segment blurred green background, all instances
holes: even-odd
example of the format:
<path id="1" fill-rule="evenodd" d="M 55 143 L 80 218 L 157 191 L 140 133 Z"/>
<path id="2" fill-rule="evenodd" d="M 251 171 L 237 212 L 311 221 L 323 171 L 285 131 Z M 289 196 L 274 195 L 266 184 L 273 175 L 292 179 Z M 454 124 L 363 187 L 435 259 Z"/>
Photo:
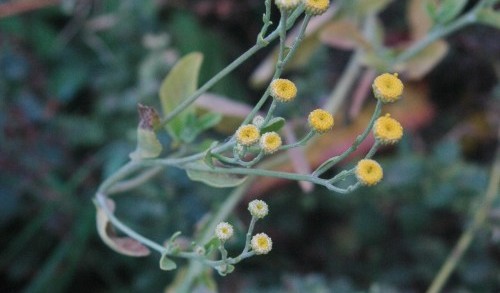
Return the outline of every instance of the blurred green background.
<path id="1" fill-rule="evenodd" d="M 95 209 L 91 200 L 99 183 L 128 160 L 128 154 L 134 150 L 138 103 L 158 105 L 157 91 L 162 80 L 179 57 L 197 50 L 204 54 L 200 84 L 252 45 L 260 29 L 264 1 L 199 0 L 195 1 L 67 0 L 62 1 L 39 1 L 37 6 L 17 11 L 16 1 L 0 1 L 0 288 L 0 292 L 162 292 L 178 272 L 163 272 L 157 266 L 157 257 L 131 258 L 117 254 L 103 244 L 95 230 Z M 252 258 L 239 264 L 235 272 L 226 277 L 213 276 L 222 292 L 421 292 L 426 289 L 484 197 L 497 142 L 500 89 L 498 85 L 500 33 L 492 28 L 475 25 L 447 37 L 450 47 L 445 57 L 420 81 L 412 81 L 427 90 L 419 92 L 436 113 L 407 132 L 399 146 L 387 148 L 376 156 L 384 168 L 384 181 L 376 187 L 363 188 L 348 196 L 339 196 L 319 187 L 307 195 L 293 182 L 246 197 L 231 218 L 241 234 L 249 220 L 245 208 L 248 199 L 258 197 L 268 202 L 272 214 L 256 227 L 269 234 L 274 242 L 273 252 L 266 256 Z M 209 188 L 200 183 L 192 184 L 182 170 L 168 169 L 142 187 L 124 195 L 118 201 L 118 215 L 150 238 L 160 241 L 178 230 L 189 236 L 198 222 L 224 200 L 230 190 Z M 500 292 L 500 222 L 489 221 L 478 234 L 447 286 L 447 292 Z M 286 74 L 295 79 L 305 98 L 301 106 L 309 108 L 320 103 L 341 75 L 350 53 L 322 45 L 305 65 Z M 250 87 L 248 78 L 271 50 L 271 45 L 217 85 L 210 91 L 252 105 L 262 90 Z M 406 39 L 407 27 L 403 16 L 406 1 L 394 1 L 381 14 L 389 43 Z M 292 116 L 300 114 L 301 107 L 285 107 L 281 114 Z M 239 250 L 243 242 L 235 241 L 229 245 L 229 250 Z M 228 133 L 214 133 L 223 139 Z M 336 122 L 347 127 L 350 121 Z M 498 200 L 494 212 L 500 213 Z M 168 145 L 168 137 L 161 138 Z"/>

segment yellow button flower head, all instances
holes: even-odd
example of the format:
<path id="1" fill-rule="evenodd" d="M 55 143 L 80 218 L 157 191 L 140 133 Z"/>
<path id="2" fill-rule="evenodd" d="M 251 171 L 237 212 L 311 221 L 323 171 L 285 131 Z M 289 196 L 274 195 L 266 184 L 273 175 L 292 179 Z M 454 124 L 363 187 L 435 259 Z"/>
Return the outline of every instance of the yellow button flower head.
<path id="1" fill-rule="evenodd" d="M 266 254 L 270 252 L 272 248 L 272 242 L 271 238 L 264 233 L 261 233 L 254 235 L 251 240 L 251 245 L 252 249 L 257 255 Z"/>
<path id="2" fill-rule="evenodd" d="M 396 120 L 390 117 L 390 114 L 386 114 L 386 115 L 377 119 L 374 124 L 373 131 L 374 135 L 376 139 L 384 144 L 391 144 L 395 143 L 399 141 L 403 135 L 403 128 L 400 123 Z"/>
<path id="3" fill-rule="evenodd" d="M 294 9 L 300 4 L 300 0 L 275 0 L 275 3 L 277 7 L 281 10 L 285 10 L 290 12 Z"/>
<path id="4" fill-rule="evenodd" d="M 393 74 L 385 73 L 376 77 L 372 85 L 375 97 L 385 103 L 394 102 L 398 100 L 401 96 L 403 92 L 404 85 L 398 77 L 397 73 Z"/>
<path id="5" fill-rule="evenodd" d="M 369 159 L 364 159 L 359 161 L 356 167 L 355 173 L 357 178 L 361 184 L 369 186 L 377 184 L 383 177 L 383 172 L 382 168 L 376 161 Z"/>
<path id="6" fill-rule="evenodd" d="M 252 124 L 248 124 L 246 125 L 240 126 L 236 132 L 236 139 L 239 144 L 244 146 L 248 146 L 252 145 L 258 141 L 260 137 L 260 132 L 258 128 L 254 125 Z"/>
<path id="7" fill-rule="evenodd" d="M 328 9 L 330 2 L 329 0 L 303 0 L 305 11 L 306 13 L 314 16 L 323 14 Z"/>
<path id="8" fill-rule="evenodd" d="M 254 200 L 249 203 L 248 208 L 252 216 L 260 219 L 263 218 L 267 215 L 269 211 L 268 206 L 264 201 L 260 200 Z"/>
<path id="9" fill-rule="evenodd" d="M 271 96 L 281 102 L 288 102 L 292 101 L 295 97 L 297 93 L 297 89 L 294 83 L 291 81 L 287 79 L 276 79 L 271 82 L 270 86 L 270 90 Z"/>
<path id="10" fill-rule="evenodd" d="M 215 230 L 215 234 L 218 239 L 222 241 L 226 241 L 228 239 L 232 236 L 234 231 L 232 225 L 226 222 L 222 222 L 217 225 Z"/>
<path id="11" fill-rule="evenodd" d="M 334 123 L 334 119 L 332 115 L 328 112 L 322 109 L 316 109 L 309 114 L 308 118 L 308 122 L 311 128 L 315 131 L 319 133 L 324 133 L 331 129 L 333 127 Z"/>
<path id="12" fill-rule="evenodd" d="M 278 133 L 274 132 L 268 132 L 264 134 L 263 134 L 260 139 L 260 146 L 266 155 L 267 154 L 271 154 L 278 150 L 279 148 L 282 144 L 282 140 Z"/>

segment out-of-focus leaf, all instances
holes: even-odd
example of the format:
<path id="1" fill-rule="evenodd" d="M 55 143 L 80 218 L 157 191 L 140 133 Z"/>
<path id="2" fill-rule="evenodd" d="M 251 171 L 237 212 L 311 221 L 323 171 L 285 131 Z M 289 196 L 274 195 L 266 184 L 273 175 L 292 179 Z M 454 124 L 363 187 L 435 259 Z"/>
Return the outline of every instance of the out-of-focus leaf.
<path id="1" fill-rule="evenodd" d="M 425 36 L 430 29 L 431 29 L 433 25 L 433 21 L 429 15 L 426 6 L 426 2 L 421 0 L 411 0 L 408 5 L 407 12 L 407 19 L 409 20 L 409 24 L 411 33 L 411 39 L 415 40 L 419 39 Z"/>
<path id="2" fill-rule="evenodd" d="M 492 26 L 498 29 L 500 29 L 500 12 L 498 12 L 488 8 L 489 9 L 482 9 L 477 13 L 479 22 Z"/>
<path id="3" fill-rule="evenodd" d="M 361 13 L 362 15 L 371 14 L 375 14 L 377 13 L 386 7 L 393 0 L 357 0 L 353 1 L 348 1 L 353 3 L 355 6 L 357 11 Z"/>
<path id="4" fill-rule="evenodd" d="M 233 133 L 247 115 L 251 112 L 252 108 L 246 104 L 228 99 L 229 98 L 214 94 L 206 93 L 201 96 L 195 103 L 196 107 L 201 110 L 223 115 L 221 121 L 216 125 L 215 129 L 220 132 L 225 134 L 229 134 Z"/>
<path id="5" fill-rule="evenodd" d="M 427 74 L 437 63 L 441 61 L 446 54 L 448 50 L 448 44 L 444 41 L 440 40 L 431 44 L 424 49 L 418 54 L 403 64 L 399 64 L 395 66 L 396 71 L 400 72 L 404 71 L 409 79 L 419 79 Z"/>
<path id="6" fill-rule="evenodd" d="M 284 118 L 280 117 L 273 117 L 267 124 L 267 125 L 262 128 L 261 131 L 262 134 L 269 132 L 278 132 L 285 124 L 286 123 Z"/>
<path id="7" fill-rule="evenodd" d="M 234 175 L 228 174 L 224 174 L 208 171 L 200 171 L 191 169 L 187 169 L 186 172 L 189 178 L 194 181 L 199 181 L 211 186 L 219 188 L 232 187 L 237 186 L 241 184 L 246 180 L 246 175 L 245 177 L 241 177 Z M 203 163 L 192 163 L 187 167 L 192 166 L 207 166 Z"/>
<path id="8" fill-rule="evenodd" d="M 161 259 L 160 257 L 159 265 L 162 270 L 168 271 L 176 269 L 177 267 L 176 263 L 172 260 L 167 257 L 166 254 L 162 254 Z"/>
<path id="9" fill-rule="evenodd" d="M 145 246 L 136 240 L 128 237 L 118 237 L 115 232 L 110 222 L 108 217 L 104 211 L 100 207 L 96 205 L 97 210 L 96 219 L 98 233 L 102 240 L 112 249 L 119 253 L 126 255 L 135 257 L 139 257 L 146 256 L 150 254 L 150 250 Z M 108 199 L 107 202 L 108 209 L 112 212 L 114 212 L 115 205 L 112 200 Z"/>
<path id="10" fill-rule="evenodd" d="M 341 21 L 333 22 L 324 27 L 319 34 L 319 37 L 322 42 L 331 46 L 342 49 L 350 50 L 358 46 L 360 46 L 365 49 L 369 49 L 371 47 L 370 45 L 356 26 L 354 22 L 346 20 Z"/>
<path id="11" fill-rule="evenodd" d="M 202 63 L 203 57 L 200 53 L 191 53 L 179 60 L 163 81 L 159 93 L 163 111 L 165 115 L 169 113 L 173 110 L 189 96 L 196 91 L 197 87 L 199 71 Z M 191 106 L 189 106 L 167 124 L 167 130 L 174 140 L 180 141 L 181 136 L 181 132 L 186 129 L 185 126 L 188 115 L 193 114 L 195 109 Z"/>
<path id="12" fill-rule="evenodd" d="M 445 24 L 449 22 L 455 18 L 463 9 L 467 3 L 469 1 L 465 0 L 443 0 L 438 10 L 434 20 L 439 23 L 441 24 Z"/>

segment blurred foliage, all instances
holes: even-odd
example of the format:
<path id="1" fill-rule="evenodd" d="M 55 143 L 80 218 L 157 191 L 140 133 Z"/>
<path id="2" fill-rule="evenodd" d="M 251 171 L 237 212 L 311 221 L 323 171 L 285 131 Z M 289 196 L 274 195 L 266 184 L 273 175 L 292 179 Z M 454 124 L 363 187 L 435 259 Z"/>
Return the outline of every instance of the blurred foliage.
<path id="1" fill-rule="evenodd" d="M 203 52 L 204 60 L 200 74 L 201 84 L 252 43 L 259 28 L 262 7 L 249 0 L 236 7 L 228 1 L 159 1 L 108 0 L 104 1 L 62 1 L 62 6 L 54 6 L 0 19 L 0 206 L 0 292 L 161 292 L 172 280 L 175 274 L 159 270 L 156 257 L 137 259 L 119 255 L 108 249 L 96 235 L 95 212 L 91 199 L 98 183 L 124 163 L 135 146 L 138 102 L 159 107 L 157 93 L 163 78 L 180 56 L 195 51 Z M 500 48 L 498 31 L 482 27 L 472 27 L 449 38 L 450 53 L 427 77 L 431 98 L 440 115 L 425 128 L 406 134 L 405 143 L 380 155 L 385 172 L 385 181 L 375 188 L 363 189 L 347 197 L 340 197 L 318 187 L 313 193 L 304 195 L 293 186 L 280 188 L 261 196 L 269 202 L 271 213 L 265 227 L 276 244 L 271 254 L 244 262 L 227 278 L 216 277 L 221 292 L 422 292 L 430 282 L 474 212 L 484 192 L 493 151 L 497 142 L 491 116 L 498 115 L 498 52 Z M 228 192 L 193 183 L 181 170 L 168 169 L 154 180 L 138 189 L 123 195 L 117 203 L 117 215 L 158 241 L 178 230 L 190 236 L 207 213 L 219 206 Z M 491 241 L 490 231 L 485 229 L 475 240 L 448 287 L 453 292 L 500 292 L 500 245 Z M 329 91 L 345 64 L 348 53 L 322 46 L 311 59 L 309 67 L 291 72 L 304 96 L 312 96 L 303 105 L 310 107 Z M 258 62 L 251 62 L 217 85 L 212 91 L 241 101 L 252 102 L 256 97 L 246 80 Z M 396 20 L 404 7 L 395 0 L 382 15 L 382 20 L 391 26 L 386 39 L 404 38 L 405 25 Z M 244 202 L 234 217 L 246 217 Z M 300 107 L 286 107 L 283 111 L 296 114 Z M 172 141 L 162 136 L 162 144 L 167 147 Z M 256 58 L 263 59 L 271 49 Z M 496 96 L 491 92 L 496 85 Z"/>

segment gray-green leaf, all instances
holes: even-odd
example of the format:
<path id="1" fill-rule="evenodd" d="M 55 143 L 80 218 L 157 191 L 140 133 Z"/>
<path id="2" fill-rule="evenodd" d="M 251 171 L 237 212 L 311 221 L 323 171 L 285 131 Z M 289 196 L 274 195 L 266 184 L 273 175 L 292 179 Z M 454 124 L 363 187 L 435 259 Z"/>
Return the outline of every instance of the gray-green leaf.
<path id="1" fill-rule="evenodd" d="M 173 270 L 177 268 L 177 266 L 175 262 L 167 257 L 166 254 L 162 254 L 159 264 L 161 269 L 167 271 Z"/>
<path id="2" fill-rule="evenodd" d="M 199 53 L 191 53 L 182 58 L 171 70 L 162 83 L 159 94 L 164 114 L 167 114 L 174 110 L 177 106 L 196 91 L 197 87 L 199 72 L 203 58 L 203 55 Z M 189 114 L 194 115 L 194 107 L 188 106 L 185 110 L 180 113 L 166 125 L 167 130 L 174 140 L 179 141 L 183 130 L 185 131 L 186 120 Z"/>
<path id="3" fill-rule="evenodd" d="M 237 186 L 241 184 L 246 180 L 246 176 L 244 177 L 240 177 L 235 175 L 218 173 L 215 171 L 203 171 L 191 169 L 188 167 L 208 167 L 203 163 L 194 163 L 188 165 L 186 171 L 187 175 L 191 180 L 196 181 L 202 182 L 210 186 L 219 188 L 232 187 Z"/>

